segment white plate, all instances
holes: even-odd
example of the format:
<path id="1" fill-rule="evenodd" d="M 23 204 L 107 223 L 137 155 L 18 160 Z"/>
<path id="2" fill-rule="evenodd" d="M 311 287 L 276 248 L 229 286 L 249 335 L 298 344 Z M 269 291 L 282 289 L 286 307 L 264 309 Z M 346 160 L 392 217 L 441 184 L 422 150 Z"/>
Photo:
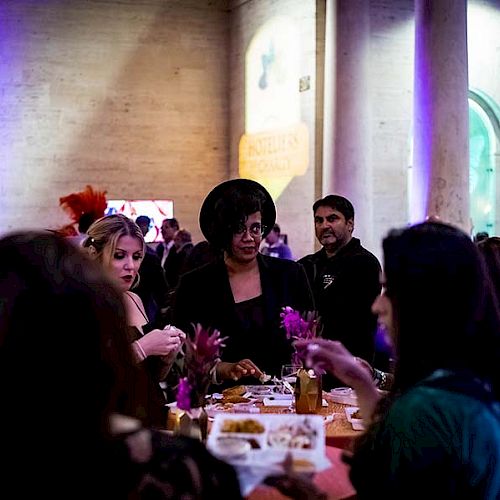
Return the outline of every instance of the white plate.
<path id="1" fill-rule="evenodd" d="M 264 406 L 286 407 L 294 404 L 295 398 L 291 395 L 277 395 L 272 396 L 264 398 L 263 401 Z M 324 399 L 322 399 L 322 407 L 328 407 L 328 402 Z"/>
<path id="2" fill-rule="evenodd" d="M 238 413 L 259 413 L 260 409 L 254 405 L 255 400 L 251 400 L 253 401 L 249 403 L 217 403 L 204 406 L 206 411 L 209 417 L 213 417 L 219 413 L 223 414 Z"/>
<path id="3" fill-rule="evenodd" d="M 249 441 L 243 439 L 230 437 L 219 437 L 216 441 L 213 449 L 214 453 L 220 457 L 220 458 L 231 459 L 242 457 L 246 454 L 251 450 L 251 446 Z"/>
<path id="4" fill-rule="evenodd" d="M 332 401 L 337 403 L 346 404 L 357 406 L 358 404 L 357 397 L 355 392 L 352 388 L 346 387 L 339 387 L 331 390 L 330 393 Z"/>
<path id="5" fill-rule="evenodd" d="M 217 443 L 219 438 L 233 438 L 251 441 L 251 449 L 243 455 L 227 460 L 235 466 L 253 467 L 260 470 L 264 468 L 269 473 L 283 472 L 283 462 L 287 453 L 291 453 L 294 460 L 308 464 L 317 472 L 327 468 L 331 465 L 326 456 L 325 443 L 325 427 L 323 417 L 319 415 L 302 415 L 288 414 L 284 415 L 268 414 L 246 415 L 230 414 L 216 414 L 211 431 L 208 437 L 207 447 L 217 455 Z M 225 431 L 226 423 L 231 424 L 232 432 Z M 238 432 L 238 428 L 246 430 Z"/>
<path id="6" fill-rule="evenodd" d="M 362 419 L 353 418 L 352 415 L 358 411 L 359 411 L 359 407 L 346 407 L 345 410 L 347 420 L 350 422 L 354 430 L 364 430 L 365 428 L 364 423 Z"/>
<path id="7" fill-rule="evenodd" d="M 294 398 L 289 396 L 288 397 L 284 397 L 276 398 L 274 397 L 264 398 L 263 401 L 264 406 L 275 407 L 286 407 L 291 406 L 294 402 Z"/>
<path id="8" fill-rule="evenodd" d="M 246 387 L 247 391 L 253 395 L 268 395 L 273 393 L 275 386 L 267 385 L 247 385 Z"/>

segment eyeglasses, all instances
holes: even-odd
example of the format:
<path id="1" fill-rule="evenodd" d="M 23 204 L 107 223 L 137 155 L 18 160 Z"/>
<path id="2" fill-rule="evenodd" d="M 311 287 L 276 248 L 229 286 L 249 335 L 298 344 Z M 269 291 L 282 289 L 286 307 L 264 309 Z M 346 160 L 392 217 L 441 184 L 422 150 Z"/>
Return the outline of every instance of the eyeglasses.
<path id="1" fill-rule="evenodd" d="M 251 237 L 262 237 L 266 230 L 266 226 L 259 223 L 255 223 L 248 227 L 242 224 L 236 227 L 234 231 L 234 235 L 242 236 L 248 231 Z"/>

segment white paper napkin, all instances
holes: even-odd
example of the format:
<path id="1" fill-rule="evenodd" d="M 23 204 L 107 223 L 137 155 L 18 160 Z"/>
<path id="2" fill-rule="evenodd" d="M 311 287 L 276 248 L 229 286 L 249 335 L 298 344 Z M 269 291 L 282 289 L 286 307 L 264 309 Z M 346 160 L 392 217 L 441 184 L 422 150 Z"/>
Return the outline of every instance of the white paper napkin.
<path id="1" fill-rule="evenodd" d="M 293 404 L 294 399 L 291 397 L 287 398 L 273 399 L 268 398 L 264 398 L 263 401 L 264 406 L 268 406 L 287 407 Z"/>
<path id="2" fill-rule="evenodd" d="M 264 398 L 263 401 L 264 406 L 268 406 L 273 407 L 271 406 L 280 407 L 287 407 L 293 404 L 294 398 L 292 397 L 286 398 L 286 399 L 281 396 L 280 399 L 276 399 Z M 324 407 L 328 407 L 328 403 L 324 398 L 322 401 L 322 406 Z"/>

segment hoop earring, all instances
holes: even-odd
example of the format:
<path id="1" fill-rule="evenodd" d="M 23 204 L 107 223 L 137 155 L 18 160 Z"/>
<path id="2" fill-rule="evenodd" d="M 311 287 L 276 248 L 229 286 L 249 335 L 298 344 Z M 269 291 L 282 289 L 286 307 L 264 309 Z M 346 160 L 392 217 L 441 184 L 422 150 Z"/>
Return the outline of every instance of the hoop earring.
<path id="1" fill-rule="evenodd" d="M 141 274 L 137 273 L 133 283 L 132 284 L 130 288 L 130 290 L 134 289 L 135 288 L 139 285 L 140 281 L 140 275 Z"/>

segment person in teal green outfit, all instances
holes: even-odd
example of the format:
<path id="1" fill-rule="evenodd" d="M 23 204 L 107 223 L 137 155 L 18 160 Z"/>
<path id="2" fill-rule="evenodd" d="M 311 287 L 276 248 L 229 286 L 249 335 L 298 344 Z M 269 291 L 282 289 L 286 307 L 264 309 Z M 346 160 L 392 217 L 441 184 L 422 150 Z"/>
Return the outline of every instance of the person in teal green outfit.
<path id="1" fill-rule="evenodd" d="M 351 465 L 351 480 L 357 491 L 357 498 L 412 499 L 500 499 L 500 365 L 499 344 L 500 323 L 497 299 L 480 253 L 468 236 L 456 228 L 436 222 L 425 222 L 400 231 L 393 231 L 383 240 L 385 277 L 382 283 L 386 291 L 376 299 L 372 309 L 392 336 L 397 356 L 393 387 L 384 398 L 376 389 L 369 371 L 348 352 L 342 344 L 322 339 L 302 342 L 300 347 L 307 350 L 307 363 L 312 367 L 331 373 L 356 390 L 361 414 L 368 428 L 356 444 L 353 455 L 347 458 Z"/>

